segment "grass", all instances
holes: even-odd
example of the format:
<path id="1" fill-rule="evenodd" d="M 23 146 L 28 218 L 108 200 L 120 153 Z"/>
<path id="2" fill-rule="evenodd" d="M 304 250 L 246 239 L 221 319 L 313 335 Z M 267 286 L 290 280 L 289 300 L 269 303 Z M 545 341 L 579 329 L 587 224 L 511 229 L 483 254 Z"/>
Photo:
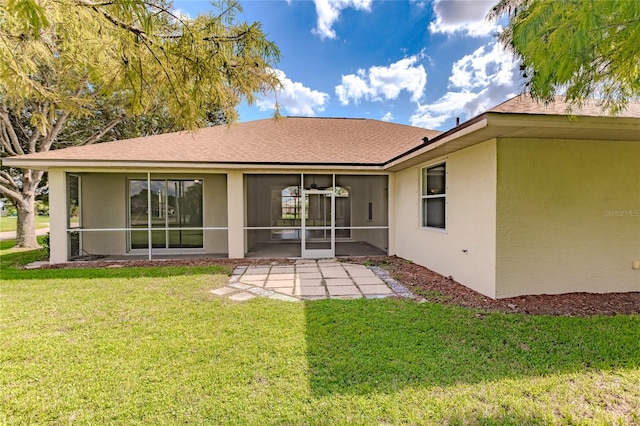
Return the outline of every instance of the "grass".
<path id="1" fill-rule="evenodd" d="M 512 315 L 402 300 L 330 300 L 294 304 L 259 298 L 240 304 L 213 296 L 208 290 L 224 285 L 228 270 L 214 267 L 84 269 L 23 271 L 15 269 L 30 252 L 11 253 L 13 266 L 2 266 L 0 329 L 3 341 L 0 351 L 0 423 L 15 424 L 172 424 L 176 423 L 261 425 L 279 424 L 640 424 L 640 316 L 624 316 L 580 318 Z"/>
<path id="2" fill-rule="evenodd" d="M 16 231 L 17 227 L 17 216 L 2 216 L 0 220 L 0 232 L 12 231 Z M 36 216 L 35 221 L 36 219 L 36 229 L 47 228 L 49 225 L 49 216 Z"/>

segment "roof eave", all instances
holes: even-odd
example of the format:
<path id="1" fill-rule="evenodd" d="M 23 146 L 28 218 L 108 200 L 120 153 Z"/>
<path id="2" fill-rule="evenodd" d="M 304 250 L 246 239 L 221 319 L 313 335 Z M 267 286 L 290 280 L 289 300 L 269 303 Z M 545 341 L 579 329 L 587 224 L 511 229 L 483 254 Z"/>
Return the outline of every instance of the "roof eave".
<path id="1" fill-rule="evenodd" d="M 388 161 L 385 165 L 385 169 L 392 171 L 401 170 L 414 165 L 464 148 L 478 142 L 474 138 L 462 144 L 452 144 L 452 142 L 457 140 L 461 141 L 464 136 L 476 134 L 481 130 L 487 128 L 488 124 L 488 118 L 486 113 L 475 117 L 446 132 L 439 135 L 425 144 L 416 147 Z"/>
<path id="2" fill-rule="evenodd" d="M 531 114 L 496 112 L 486 112 L 446 132 L 431 140 L 428 144 L 419 146 L 396 157 L 385 164 L 385 168 L 390 171 L 402 170 L 430 160 L 438 158 L 482 142 L 498 138 L 534 138 L 588 140 L 625 141 L 640 141 L 640 118 L 624 117 L 582 116 L 575 117 L 564 115 Z"/>

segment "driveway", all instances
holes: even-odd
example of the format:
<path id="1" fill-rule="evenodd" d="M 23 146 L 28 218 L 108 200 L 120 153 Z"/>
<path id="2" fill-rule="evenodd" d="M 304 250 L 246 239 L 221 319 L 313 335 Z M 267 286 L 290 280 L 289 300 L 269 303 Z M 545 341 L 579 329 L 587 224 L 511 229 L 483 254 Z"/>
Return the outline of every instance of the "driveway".
<path id="1" fill-rule="evenodd" d="M 5 232 L 0 232 L 0 241 L 11 240 L 15 240 L 16 238 L 16 231 L 3 231 Z M 37 236 L 41 236 L 45 235 L 50 231 L 50 227 L 48 227 L 44 228 L 36 229 L 36 234 Z"/>

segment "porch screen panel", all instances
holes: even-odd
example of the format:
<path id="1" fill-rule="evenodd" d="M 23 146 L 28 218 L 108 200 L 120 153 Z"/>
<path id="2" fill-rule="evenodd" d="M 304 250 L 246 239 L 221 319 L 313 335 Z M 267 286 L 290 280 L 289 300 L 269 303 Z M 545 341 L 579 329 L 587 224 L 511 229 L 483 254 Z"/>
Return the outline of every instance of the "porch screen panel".
<path id="1" fill-rule="evenodd" d="M 130 234 L 131 242 L 131 249 L 148 249 L 148 226 L 152 227 L 152 248 L 164 249 L 169 248 L 203 248 L 203 229 L 183 229 L 203 226 L 203 211 L 202 184 L 201 180 L 177 180 L 153 179 L 149 190 L 147 180 L 130 180 L 129 189 L 130 202 L 129 217 L 131 228 L 140 228 L 140 231 L 132 230 Z M 150 189 L 151 224 L 148 220 L 148 193 Z"/>
<path id="2" fill-rule="evenodd" d="M 179 228 L 193 228 L 203 226 L 203 214 L 202 207 L 203 203 L 202 184 L 200 180 L 169 180 L 167 183 L 167 227 L 169 228 L 168 235 L 168 248 L 199 248 L 203 247 L 203 230 L 184 230 Z M 170 228 L 178 228 L 174 230 Z"/>
<path id="3" fill-rule="evenodd" d="M 148 204 L 148 195 L 149 189 L 147 180 L 131 180 L 129 185 L 130 207 L 130 224 L 131 228 L 140 228 L 140 231 L 132 230 L 130 236 L 132 249 L 144 249 L 148 248 L 148 234 L 147 229 L 149 225 Z M 166 201 L 166 188 L 164 180 L 151 180 L 151 186 L 150 190 L 151 194 L 151 228 L 165 228 Z M 163 230 L 152 231 L 152 248 L 166 248 L 166 232 Z"/>
<path id="4" fill-rule="evenodd" d="M 388 250 L 389 215 L 388 196 L 388 175 L 353 175 L 343 174 L 335 176 L 336 192 L 336 250 L 336 255 L 373 255 L 386 254 Z"/>
<path id="5" fill-rule="evenodd" d="M 81 228 L 81 206 L 80 193 L 81 191 L 80 176 L 71 174 L 67 174 L 67 229 Z M 71 258 L 80 254 L 81 250 L 81 236 L 79 232 L 73 232 L 68 234 L 69 242 L 69 250 L 68 257 Z"/>
<path id="6" fill-rule="evenodd" d="M 276 256 L 293 249 L 297 254 L 292 255 L 300 256 L 300 250 L 302 210 L 301 187 L 301 178 L 299 174 L 257 174 L 255 175 L 245 175 L 246 203 L 245 219 L 246 239 L 246 254 L 253 255 L 260 253 L 262 257 Z"/>
<path id="7" fill-rule="evenodd" d="M 148 200 L 148 184 L 146 180 L 131 180 L 129 184 L 129 219 L 131 228 L 140 228 L 145 230 L 139 231 L 132 230 L 130 234 L 131 244 L 131 249 L 139 249 L 148 248 L 148 234 L 146 230 L 148 226 L 148 212 L 147 208 Z"/>
<path id="8" fill-rule="evenodd" d="M 164 180 L 151 180 L 151 228 L 166 228 L 166 194 L 167 194 L 165 182 Z M 166 232 L 163 230 L 152 231 L 152 248 L 166 248 Z"/>

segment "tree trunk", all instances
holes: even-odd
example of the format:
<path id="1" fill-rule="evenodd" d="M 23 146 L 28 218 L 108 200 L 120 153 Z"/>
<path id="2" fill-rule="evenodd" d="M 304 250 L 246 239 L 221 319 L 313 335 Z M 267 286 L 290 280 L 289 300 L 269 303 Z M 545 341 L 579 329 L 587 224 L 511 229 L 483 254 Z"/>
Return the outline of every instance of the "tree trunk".
<path id="1" fill-rule="evenodd" d="M 25 248 L 39 248 L 40 246 L 37 241 L 36 235 L 35 216 L 35 194 L 23 194 L 23 198 L 16 204 L 17 218 L 16 247 Z"/>

